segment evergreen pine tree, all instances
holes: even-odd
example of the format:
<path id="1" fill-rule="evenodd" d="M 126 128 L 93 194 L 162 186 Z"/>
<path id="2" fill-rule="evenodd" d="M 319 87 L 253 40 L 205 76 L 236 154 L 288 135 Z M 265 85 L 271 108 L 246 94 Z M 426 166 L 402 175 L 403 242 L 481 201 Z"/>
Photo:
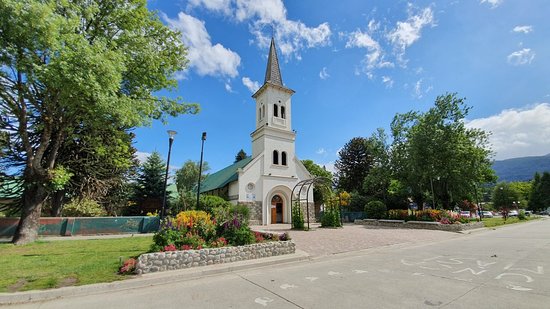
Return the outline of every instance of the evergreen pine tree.
<path id="1" fill-rule="evenodd" d="M 236 163 L 246 158 L 247 156 L 246 152 L 242 149 L 236 154 L 234 163 Z"/>
<path id="2" fill-rule="evenodd" d="M 166 163 L 163 161 L 158 152 L 153 152 L 140 167 L 135 194 L 135 197 L 138 202 L 148 199 L 162 199 L 164 191 L 164 182 Z"/>

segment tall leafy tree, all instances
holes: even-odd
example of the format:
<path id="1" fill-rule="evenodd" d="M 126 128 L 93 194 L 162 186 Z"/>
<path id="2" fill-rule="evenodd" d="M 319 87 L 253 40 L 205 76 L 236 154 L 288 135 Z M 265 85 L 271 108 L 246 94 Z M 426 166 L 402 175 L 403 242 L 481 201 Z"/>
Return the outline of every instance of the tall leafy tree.
<path id="1" fill-rule="evenodd" d="M 114 122 L 127 128 L 149 123 L 153 119 L 164 119 L 168 115 L 198 112 L 198 106 L 191 104 L 182 104 L 181 100 L 158 96 L 159 90 L 176 88 L 177 83 L 172 75 L 186 66 L 186 50 L 180 39 L 180 34 L 163 25 L 156 13 L 148 10 L 146 0 L 114 0 L 110 1 L 88 0 L 58 1 L 52 0 L 2 0 L 0 6 L 0 94 L 1 129 L 9 134 L 8 156 L 22 162 L 21 171 L 24 182 L 22 215 L 13 239 L 17 245 L 36 240 L 41 209 L 54 183 L 57 187 L 65 185 L 71 179 L 58 168 L 57 160 L 59 151 L 75 129 L 85 123 L 110 125 Z"/>
<path id="2" fill-rule="evenodd" d="M 423 113 L 413 111 L 395 116 L 391 125 L 393 138 L 392 151 L 392 167 L 397 180 L 410 189 L 411 194 L 420 205 L 429 196 L 449 209 L 453 203 L 466 199 L 475 200 L 476 191 L 480 184 L 495 181 L 490 159 L 492 154 L 488 140 L 488 133 L 482 130 L 466 127 L 464 120 L 471 108 L 465 104 L 465 99 L 459 98 L 454 93 L 440 96 L 436 98 L 434 107 Z"/>
<path id="3" fill-rule="evenodd" d="M 368 139 L 361 137 L 356 137 L 349 140 L 338 153 L 339 157 L 335 163 L 337 183 L 337 187 L 348 192 L 361 191 L 363 186 L 363 181 L 371 169 L 374 161 L 372 150 L 369 146 Z"/>
<path id="4" fill-rule="evenodd" d="M 332 190 L 333 177 L 332 173 L 314 162 L 314 161 L 308 159 L 306 160 L 302 160 L 302 162 L 310 174 L 315 177 L 322 177 L 328 179 L 328 190 Z M 316 204 L 322 204 L 325 200 L 329 193 L 325 187 L 315 186 L 313 191 L 314 195 L 314 200 Z"/>
<path id="5" fill-rule="evenodd" d="M 540 211 L 550 207 L 550 172 L 545 172 L 541 175 L 537 172 L 534 177 L 531 189 L 528 207 L 529 210 Z"/>
<path id="6" fill-rule="evenodd" d="M 196 188 L 199 177 L 199 163 L 188 159 L 181 168 L 176 171 L 176 184 L 177 188 L 180 198 L 180 204 L 183 208 L 185 210 L 192 208 L 196 203 Z M 202 169 L 201 182 L 207 177 L 207 173 L 210 169 L 207 161 L 203 161 Z"/>
<path id="7" fill-rule="evenodd" d="M 493 190 L 492 200 L 494 208 L 508 210 L 514 208 L 515 204 L 517 201 L 519 196 L 518 192 L 513 189 L 508 183 L 504 182 L 499 182 L 501 183 L 497 183 Z"/>
<path id="8" fill-rule="evenodd" d="M 242 149 L 236 154 L 234 163 L 236 163 L 246 158 L 247 156 L 246 152 Z"/>
<path id="9" fill-rule="evenodd" d="M 199 163 L 191 160 L 187 160 L 181 168 L 176 171 L 176 183 L 177 189 L 180 194 L 187 192 L 192 192 L 194 189 L 196 193 L 196 186 L 198 181 L 199 175 Z M 210 169 L 208 162 L 204 161 L 202 166 L 202 170 L 201 181 L 207 177 L 207 173 Z"/>

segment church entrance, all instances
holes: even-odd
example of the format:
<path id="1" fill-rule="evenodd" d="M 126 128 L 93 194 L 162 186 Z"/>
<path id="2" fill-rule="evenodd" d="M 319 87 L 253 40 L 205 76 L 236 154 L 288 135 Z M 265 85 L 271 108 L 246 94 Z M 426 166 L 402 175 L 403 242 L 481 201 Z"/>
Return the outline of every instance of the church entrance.
<path id="1" fill-rule="evenodd" d="M 278 195 L 274 195 L 271 201 L 271 222 L 272 224 L 279 223 L 283 223 L 283 199 Z"/>

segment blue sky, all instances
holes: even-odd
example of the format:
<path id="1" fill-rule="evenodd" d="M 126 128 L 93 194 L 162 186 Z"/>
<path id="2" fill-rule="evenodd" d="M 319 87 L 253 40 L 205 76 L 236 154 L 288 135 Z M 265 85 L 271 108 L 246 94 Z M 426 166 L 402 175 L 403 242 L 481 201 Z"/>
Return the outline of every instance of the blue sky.
<path id="1" fill-rule="evenodd" d="M 263 83 L 270 37 L 275 36 L 284 84 L 297 92 L 293 97 L 293 128 L 297 130 L 296 151 L 299 159 L 310 159 L 331 169 L 337 157 L 337 151 L 350 139 L 357 136 L 369 136 L 379 127 L 387 130 L 395 114 L 415 110 L 424 111 L 433 105 L 435 97 L 446 92 L 458 92 L 473 108 L 468 118 L 468 125 L 492 132 L 491 140 L 497 159 L 550 154 L 550 20 L 546 17 L 550 9 L 550 1 L 497 0 L 429 1 L 341 1 L 219 0 L 158 1 L 148 1 L 150 9 L 157 10 L 166 24 L 182 33 L 182 39 L 188 48 L 189 65 L 186 71 L 178 73 L 179 89 L 170 94 L 201 105 L 201 114 L 170 118 L 167 126 L 155 121 L 151 127 L 136 129 L 136 147 L 141 157 L 156 150 L 166 157 L 168 145 L 167 129 L 179 131 L 172 148 L 171 166 L 179 167 L 188 159 L 199 160 L 201 131 L 208 132 L 204 155 L 214 172 L 230 164 L 241 147 L 251 154 L 251 134 L 255 124 L 255 104 L 250 95 Z"/>

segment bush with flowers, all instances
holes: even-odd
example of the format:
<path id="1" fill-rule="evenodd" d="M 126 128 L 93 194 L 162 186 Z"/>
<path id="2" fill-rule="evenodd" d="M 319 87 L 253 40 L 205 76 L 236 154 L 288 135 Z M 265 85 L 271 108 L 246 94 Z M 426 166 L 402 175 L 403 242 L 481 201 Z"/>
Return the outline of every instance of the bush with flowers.
<path id="1" fill-rule="evenodd" d="M 250 244 L 263 241 L 267 239 L 272 240 L 276 240 L 277 236 L 261 234 L 257 235 L 249 229 L 248 222 L 249 213 L 245 206 L 235 206 L 212 209 L 215 215 L 213 219 L 211 215 L 203 211 L 184 211 L 177 214 L 175 218 L 169 217 L 162 220 L 160 229 L 153 237 L 154 242 L 150 250 L 151 252 L 166 251 L 184 250 L 222 247 L 228 245 L 232 245 L 236 246 Z M 281 240 L 289 239 L 288 235 L 281 236 Z"/>
<path id="2" fill-rule="evenodd" d="M 421 221 L 438 222 L 442 224 L 468 223 L 468 219 L 464 218 L 457 214 L 446 210 L 421 210 L 412 212 L 408 210 L 388 210 L 388 218 L 393 220 L 416 221 Z"/>

